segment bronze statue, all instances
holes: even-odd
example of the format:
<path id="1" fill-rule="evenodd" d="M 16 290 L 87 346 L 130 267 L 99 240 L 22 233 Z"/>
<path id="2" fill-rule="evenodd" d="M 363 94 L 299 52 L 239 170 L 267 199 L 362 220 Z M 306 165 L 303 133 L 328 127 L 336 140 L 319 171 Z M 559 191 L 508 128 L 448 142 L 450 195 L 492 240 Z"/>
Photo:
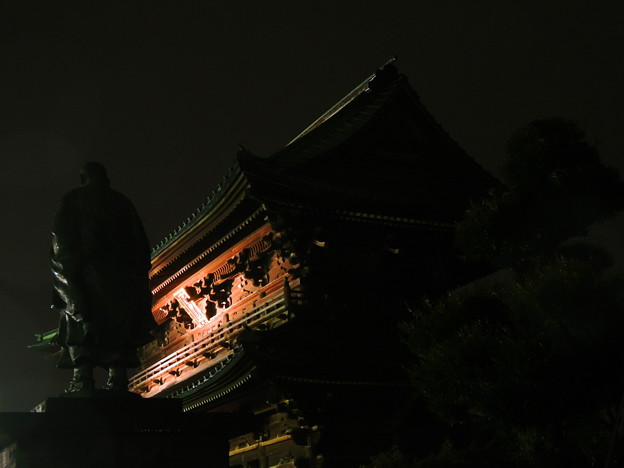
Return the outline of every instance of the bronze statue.
<path id="1" fill-rule="evenodd" d="M 67 392 L 94 389 L 92 371 L 95 366 L 108 369 L 107 390 L 127 390 L 127 368 L 138 366 L 137 347 L 154 339 L 149 332 L 155 325 L 151 310 L 151 293 L 149 288 L 150 250 L 144 228 L 132 203 L 123 195 L 111 189 L 104 165 L 91 161 L 82 168 L 81 186 L 65 194 L 54 217 L 51 262 L 54 289 L 53 306 L 62 310 L 59 327 L 58 342 L 62 349 L 58 367 L 75 369 Z"/>

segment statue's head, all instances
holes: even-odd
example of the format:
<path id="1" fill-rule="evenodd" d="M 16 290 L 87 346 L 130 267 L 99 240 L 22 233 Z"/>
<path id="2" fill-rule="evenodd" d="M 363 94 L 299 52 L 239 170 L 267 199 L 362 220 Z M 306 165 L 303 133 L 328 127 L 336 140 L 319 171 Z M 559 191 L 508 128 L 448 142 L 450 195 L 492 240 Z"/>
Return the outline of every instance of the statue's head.
<path id="1" fill-rule="evenodd" d="M 92 185 L 102 185 L 109 186 L 110 184 L 105 167 L 101 163 L 97 162 L 87 162 L 81 169 L 81 186 Z"/>

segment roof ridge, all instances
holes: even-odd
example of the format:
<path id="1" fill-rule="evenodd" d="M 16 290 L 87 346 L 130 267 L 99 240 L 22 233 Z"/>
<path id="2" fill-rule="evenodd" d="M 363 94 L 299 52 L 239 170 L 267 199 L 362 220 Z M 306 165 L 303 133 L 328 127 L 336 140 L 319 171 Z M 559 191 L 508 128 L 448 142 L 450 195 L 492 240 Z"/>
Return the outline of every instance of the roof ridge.
<path id="1" fill-rule="evenodd" d="M 381 73 L 393 67 L 394 62 L 399 58 L 395 55 L 387 61 L 379 68 L 354 88 L 335 104 L 331 107 L 289 142 L 286 147 L 297 141 L 331 118 L 356 98 L 363 93 L 370 92 L 373 88 L 370 86 Z"/>

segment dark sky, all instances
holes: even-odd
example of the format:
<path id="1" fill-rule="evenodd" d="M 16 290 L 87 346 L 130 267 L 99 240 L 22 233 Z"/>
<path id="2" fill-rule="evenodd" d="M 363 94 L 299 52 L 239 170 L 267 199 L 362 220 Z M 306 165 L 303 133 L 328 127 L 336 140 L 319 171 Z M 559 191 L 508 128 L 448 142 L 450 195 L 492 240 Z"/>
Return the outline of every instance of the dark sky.
<path id="1" fill-rule="evenodd" d="M 370 0 L 142 2 L 144 7 L 131 6 L 136 2 L 0 1 L 0 157 L 2 162 L 0 308 L 0 411 L 28 410 L 44 398 L 59 394 L 70 376 L 25 347 L 33 341 L 33 333 L 56 327 L 57 314 L 49 309 L 50 285 L 47 259 L 52 214 L 63 193 L 76 186 L 82 162 L 97 159 L 107 166 L 114 187 L 131 197 L 142 216 L 152 243 L 159 241 L 194 210 L 215 187 L 231 163 L 239 142 L 258 155 L 271 155 L 390 57 L 398 54 L 398 65 L 435 118 L 474 159 L 495 174 L 504 157 L 504 142 L 518 126 L 538 117 L 561 116 L 578 120 L 607 163 L 623 171 L 622 142 L 624 115 L 624 2 L 573 0 L 550 1 Z M 618 248 L 623 231 L 618 223 L 598 229 L 599 236 Z"/>

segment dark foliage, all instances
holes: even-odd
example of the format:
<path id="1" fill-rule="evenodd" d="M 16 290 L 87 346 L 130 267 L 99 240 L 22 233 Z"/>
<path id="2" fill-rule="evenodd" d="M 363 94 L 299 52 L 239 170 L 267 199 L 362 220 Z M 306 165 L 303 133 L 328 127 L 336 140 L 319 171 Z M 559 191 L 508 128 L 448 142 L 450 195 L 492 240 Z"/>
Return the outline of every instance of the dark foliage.
<path id="1" fill-rule="evenodd" d="M 407 342 L 417 361 L 410 369 L 413 382 L 433 413 L 448 424 L 452 450 L 447 448 L 445 457 L 454 451 L 460 460 L 478 452 L 477 459 L 508 463 L 512 466 L 559 466 L 574 461 L 574 466 L 592 466 L 606 456 L 615 421 L 614 416 L 624 383 L 619 370 L 624 363 L 624 353 L 619 332 L 624 325 L 623 280 L 606 276 L 603 252 L 578 247 L 534 267 L 499 292 L 482 292 L 466 299 L 455 293 L 434 304 L 426 303 L 405 326 Z"/>
<path id="2" fill-rule="evenodd" d="M 597 151 L 584 140 L 584 134 L 575 123 L 560 119 L 536 120 L 520 129 L 510 138 L 507 148 L 509 158 L 503 169 L 505 187 L 492 192 L 485 200 L 473 205 L 457 229 L 457 241 L 459 247 L 470 259 L 487 262 L 497 267 L 521 266 L 533 256 L 552 254 L 562 241 L 571 237 L 584 234 L 589 225 L 608 218 L 624 207 L 624 185 L 619 179 L 617 171 L 602 164 Z"/>
<path id="3" fill-rule="evenodd" d="M 624 327 L 624 280 L 609 273 L 610 256 L 602 250 L 568 240 L 584 232 L 590 224 L 610 217 L 624 206 L 624 187 L 616 172 L 602 164 L 595 149 L 585 143 L 583 134 L 574 123 L 558 119 L 535 121 L 517 131 L 508 144 L 509 160 L 504 169 L 506 186 L 472 207 L 458 227 L 458 245 L 468 259 L 489 264 L 494 273 L 448 293 L 444 298 L 432 302 L 425 300 L 402 326 L 404 340 L 414 359 L 408 368 L 417 396 L 445 428 L 445 442 L 431 447 L 430 456 L 411 458 L 397 448 L 375 458 L 373 466 L 462 467 L 570 467 L 624 466 L 624 437 L 621 418 L 624 383 L 624 351 L 619 334 Z"/>

